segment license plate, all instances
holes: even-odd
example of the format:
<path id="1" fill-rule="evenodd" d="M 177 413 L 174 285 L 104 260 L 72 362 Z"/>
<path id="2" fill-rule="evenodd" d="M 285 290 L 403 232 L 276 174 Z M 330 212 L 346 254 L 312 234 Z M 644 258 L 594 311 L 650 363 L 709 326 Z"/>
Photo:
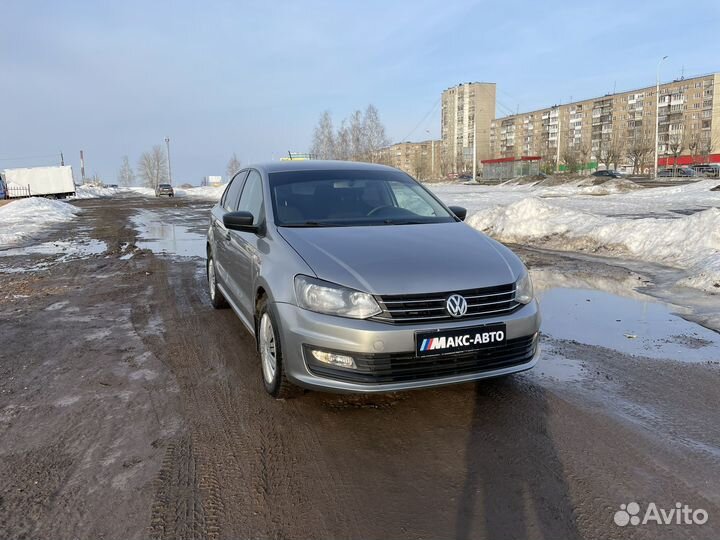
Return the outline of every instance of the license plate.
<path id="1" fill-rule="evenodd" d="M 483 326 L 442 331 L 416 332 L 416 356 L 424 356 L 466 352 L 504 345 L 506 341 L 506 324 L 493 324 Z"/>

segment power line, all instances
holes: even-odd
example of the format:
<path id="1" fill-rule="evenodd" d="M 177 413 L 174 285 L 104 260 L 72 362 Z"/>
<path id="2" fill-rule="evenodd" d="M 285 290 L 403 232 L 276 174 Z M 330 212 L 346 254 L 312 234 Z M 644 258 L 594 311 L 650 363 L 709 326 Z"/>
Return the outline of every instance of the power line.
<path id="1" fill-rule="evenodd" d="M 409 140 L 410 136 L 432 115 L 437 107 L 441 100 L 442 96 L 437 99 L 430 110 L 422 119 L 400 142 L 404 142 Z"/>

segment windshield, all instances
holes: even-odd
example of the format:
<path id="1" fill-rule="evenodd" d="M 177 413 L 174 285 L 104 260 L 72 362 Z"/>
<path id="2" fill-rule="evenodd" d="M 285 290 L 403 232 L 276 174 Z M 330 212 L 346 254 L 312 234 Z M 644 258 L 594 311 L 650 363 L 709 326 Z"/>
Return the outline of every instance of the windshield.
<path id="1" fill-rule="evenodd" d="M 339 171 L 295 171 L 269 174 L 269 180 L 276 225 L 290 227 L 400 225 L 427 223 L 451 222 L 456 220 L 430 193 L 404 173 L 392 171 Z"/>

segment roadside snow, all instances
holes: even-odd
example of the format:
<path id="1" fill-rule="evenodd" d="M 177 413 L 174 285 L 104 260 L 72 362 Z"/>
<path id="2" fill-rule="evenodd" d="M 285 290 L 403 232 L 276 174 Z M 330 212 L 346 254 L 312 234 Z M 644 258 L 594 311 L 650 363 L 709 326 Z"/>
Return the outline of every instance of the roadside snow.
<path id="1" fill-rule="evenodd" d="M 639 218 L 615 217 L 575 210 L 562 205 L 535 197 L 528 197 L 506 205 L 498 205 L 475 213 L 467 219 L 468 224 L 502 241 L 569 251 L 598 252 L 605 255 L 627 257 L 669 265 L 687 270 L 690 275 L 679 284 L 706 290 L 717 290 L 715 284 L 720 283 L 720 209 L 712 208 L 680 217 L 676 212 L 673 216 Z"/>
<path id="2" fill-rule="evenodd" d="M 216 201 L 220 199 L 225 189 L 226 185 L 224 184 L 218 187 L 205 186 L 189 188 L 174 188 L 175 197 L 188 197 L 214 201 Z M 120 188 L 121 191 L 134 193 L 134 194 L 147 197 L 155 197 L 155 193 L 154 189 L 145 187 L 131 187 L 127 188 Z"/>
<path id="3" fill-rule="evenodd" d="M 109 197 L 116 195 L 118 189 L 82 185 L 76 187 L 76 193 L 73 199 L 85 199 Z"/>
<path id="4" fill-rule="evenodd" d="M 80 210 L 73 206 L 64 202 L 37 197 L 32 197 L 15 201 L 0 207 L 0 249 L 31 239 L 40 231 L 48 226 L 73 219 Z"/>
<path id="5" fill-rule="evenodd" d="M 215 201 L 220 199 L 227 185 L 224 184 L 218 187 L 206 186 L 182 189 L 184 188 L 177 188 L 175 191 L 176 195 L 182 197 L 191 197 Z"/>
<path id="6" fill-rule="evenodd" d="M 468 215 L 499 205 L 507 205 L 528 197 L 534 197 L 542 199 L 552 199 L 553 204 L 563 207 L 598 215 L 643 217 L 664 214 L 670 217 L 678 217 L 677 211 L 704 209 L 720 206 L 720 191 L 711 192 L 712 188 L 720 184 L 718 180 L 707 180 L 690 184 L 660 188 L 636 189 L 632 188 L 626 191 L 623 185 L 628 181 L 620 180 L 596 186 L 586 185 L 584 181 L 554 186 L 547 186 L 527 184 L 506 184 L 495 186 L 473 185 L 449 185 L 425 184 L 433 191 L 448 205 L 459 205 L 468 209 Z"/>

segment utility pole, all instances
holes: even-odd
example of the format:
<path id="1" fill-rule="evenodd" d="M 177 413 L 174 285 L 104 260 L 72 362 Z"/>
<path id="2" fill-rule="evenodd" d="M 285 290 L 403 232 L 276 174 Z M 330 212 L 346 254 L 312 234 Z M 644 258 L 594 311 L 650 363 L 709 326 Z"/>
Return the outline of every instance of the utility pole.
<path id="1" fill-rule="evenodd" d="M 80 158 L 81 172 L 81 176 L 82 184 L 86 183 L 85 182 L 85 170 L 84 155 L 83 150 L 80 150 Z"/>
<path id="2" fill-rule="evenodd" d="M 476 183 L 476 175 L 477 153 L 477 146 L 476 142 L 477 136 L 477 126 L 474 127 L 476 127 L 473 139 L 473 151 L 472 174 L 472 181 Z"/>
<path id="3" fill-rule="evenodd" d="M 169 137 L 166 136 L 164 140 L 165 140 L 166 145 L 167 149 L 167 156 L 168 174 L 169 178 L 168 179 L 171 186 L 172 184 L 172 174 L 171 170 L 170 149 L 170 141 Z"/>
<path id="4" fill-rule="evenodd" d="M 60 153 L 61 162 L 61 166 L 64 166 L 64 156 L 62 150 Z"/>
<path id="5" fill-rule="evenodd" d="M 433 140 L 428 129 L 426 132 L 431 139 L 431 175 L 434 180 L 435 176 L 435 161 L 434 142 L 434 138 Z"/>
<path id="6" fill-rule="evenodd" d="M 656 105 L 655 128 L 654 151 L 654 163 L 653 161 L 654 178 L 657 178 L 658 170 L 658 159 L 659 115 L 659 103 L 660 95 L 659 91 L 660 81 L 660 66 L 663 61 L 669 57 L 666 55 L 659 60 L 657 65 L 656 84 Z"/>

